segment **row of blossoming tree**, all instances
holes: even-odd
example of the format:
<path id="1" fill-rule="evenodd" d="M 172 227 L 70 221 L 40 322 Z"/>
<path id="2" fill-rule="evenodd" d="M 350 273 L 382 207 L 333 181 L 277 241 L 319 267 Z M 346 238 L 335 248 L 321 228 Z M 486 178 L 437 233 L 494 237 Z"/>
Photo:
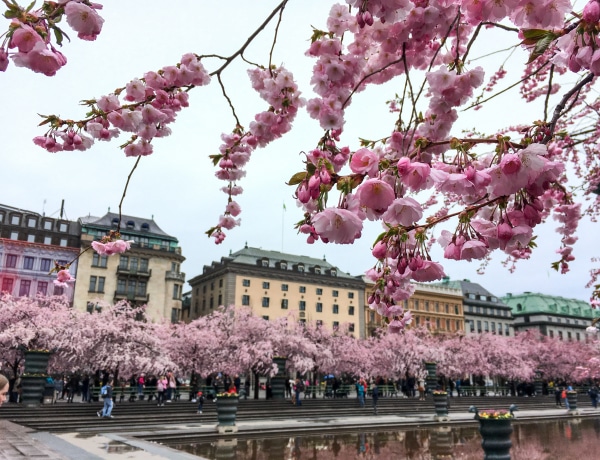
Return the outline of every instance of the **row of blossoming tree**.
<path id="1" fill-rule="evenodd" d="M 275 321 L 268 321 L 254 315 L 247 308 L 223 308 L 189 323 L 153 323 L 146 320 L 143 307 L 132 308 L 126 302 L 105 306 L 100 312 L 88 313 L 71 309 L 64 297 L 13 297 L 4 294 L 0 299 L 0 360 L 4 370 L 16 374 L 23 363 L 25 350 L 52 350 L 51 372 L 85 372 L 104 370 L 123 376 L 141 372 L 156 373 L 174 370 L 183 376 L 198 374 L 204 377 L 220 372 L 235 374 L 252 372 L 262 375 L 274 375 L 277 369 L 272 360 L 277 356 L 286 356 L 290 369 L 303 373 L 307 372 L 368 377 L 381 376 L 395 380 L 409 376 L 424 377 L 424 361 L 437 361 L 439 374 L 451 378 L 462 378 L 471 374 L 523 381 L 531 380 L 538 371 L 548 378 L 583 380 L 600 376 L 600 349 L 597 343 L 565 342 L 541 336 L 531 331 L 510 337 L 488 334 L 477 336 L 459 336 L 433 335 L 425 329 L 408 329 L 398 334 L 383 331 L 376 337 L 358 340 L 342 328 L 336 332 L 312 323 L 301 323 L 291 316 Z"/>
<path id="2" fill-rule="evenodd" d="M 595 220 L 599 210 L 600 170 L 597 151 L 599 102 L 594 80 L 600 69 L 600 5 L 597 0 L 588 0 L 581 11 L 574 11 L 569 0 L 352 0 L 332 5 L 325 27 L 307 32 L 311 39 L 306 54 L 315 59 L 312 78 L 313 97 L 303 98 L 290 70 L 272 63 L 279 29 L 288 0 L 283 0 L 230 57 L 207 52 L 184 54 L 180 62 L 143 73 L 105 96 L 83 100 L 88 112 L 83 119 L 44 116 L 41 123 L 47 130 L 33 141 L 50 152 L 87 150 L 96 142 L 126 136 L 121 145 L 125 155 L 139 158 L 153 153 L 154 139 L 169 135 L 178 112 L 189 105 L 188 92 L 217 80 L 234 119 L 234 129 L 222 135 L 222 146 L 211 158 L 228 199 L 225 212 L 207 232 L 219 244 L 227 231 L 239 225 L 241 182 L 252 153 L 288 133 L 299 110 L 305 108 L 324 132 L 311 144 L 297 146 L 304 154 L 303 168 L 288 181 L 304 214 L 296 226 L 309 242 L 351 244 L 361 236 L 365 221 L 380 221 L 384 229 L 373 246 L 374 266 L 367 274 L 376 285 L 369 306 L 390 319 L 392 328 L 402 329 L 409 320 L 399 303 L 413 294 L 412 282 L 439 280 L 445 273 L 441 264 L 430 257 L 431 243 L 440 243 L 447 259 L 486 262 L 495 250 L 505 253 L 508 265 L 529 257 L 535 247 L 535 227 L 552 217 L 558 221 L 558 260 L 552 265 L 560 272 L 568 272 L 578 223 L 585 214 Z M 83 0 L 35 1 L 25 8 L 13 0 L 4 0 L 9 26 L 0 45 L 0 70 L 7 70 L 9 63 L 52 77 L 68 60 L 57 48 L 67 36 L 61 18 L 84 40 L 94 41 L 102 31 L 101 4 Z M 480 114 L 497 120 L 497 113 L 485 114 L 485 101 L 505 91 L 498 87 L 507 73 L 504 65 L 487 77 L 483 68 L 470 65 L 471 51 L 491 28 L 504 34 L 499 47 L 522 47 L 530 51 L 519 81 L 505 88 L 520 87 L 520 104 L 538 115 L 525 125 L 499 126 L 492 133 L 456 132 L 455 125 L 463 111 L 484 108 Z M 344 131 L 346 117 L 355 94 L 392 80 L 400 90 L 383 109 L 398 115 L 387 136 L 373 140 L 361 133 Z M 251 86 L 267 104 L 244 128 L 221 77 L 236 58 L 248 63 Z M 249 64 L 243 52 L 270 22 L 275 22 L 275 37 L 263 64 Z M 589 282 L 594 306 L 600 289 L 596 281 L 600 271 L 593 270 Z M 101 244 L 119 242 L 119 231 L 109 234 Z M 435 232 L 441 222 L 452 222 L 454 230 Z M 127 244 L 110 245 L 109 252 L 127 250 Z M 65 265 L 60 281 L 70 280 Z"/>

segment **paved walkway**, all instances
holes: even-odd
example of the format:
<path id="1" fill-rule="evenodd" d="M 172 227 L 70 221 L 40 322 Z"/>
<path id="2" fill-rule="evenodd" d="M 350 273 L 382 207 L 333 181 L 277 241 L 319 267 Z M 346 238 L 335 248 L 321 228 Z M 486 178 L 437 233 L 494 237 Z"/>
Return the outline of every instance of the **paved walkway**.
<path id="1" fill-rule="evenodd" d="M 21 460 L 25 459 L 40 460 L 122 460 L 126 459 L 141 460 L 199 460 L 201 457 L 177 451 L 158 444 L 141 440 L 132 435 L 141 436 L 152 432 L 88 434 L 79 433 L 54 434 L 43 432 L 38 432 L 5 420 L 0 420 L 0 460 Z M 406 417 L 395 415 L 372 416 L 347 417 L 324 417 L 307 420 L 257 420 L 240 422 L 237 427 L 240 434 L 259 431 L 263 432 L 276 431 L 297 432 L 361 426 L 376 429 L 380 427 L 388 430 L 412 426 L 423 426 L 433 422 L 433 414 Z M 168 425 L 153 431 L 164 433 L 187 433 L 194 432 L 199 434 L 216 433 L 216 426 L 212 424 L 193 426 Z M 517 419 L 573 417 L 564 409 L 549 409 L 545 410 L 520 411 L 515 414 Z M 473 414 L 466 412 L 450 413 L 451 424 L 473 422 Z M 582 416 L 600 415 L 600 411 L 586 408 L 580 411 Z"/>

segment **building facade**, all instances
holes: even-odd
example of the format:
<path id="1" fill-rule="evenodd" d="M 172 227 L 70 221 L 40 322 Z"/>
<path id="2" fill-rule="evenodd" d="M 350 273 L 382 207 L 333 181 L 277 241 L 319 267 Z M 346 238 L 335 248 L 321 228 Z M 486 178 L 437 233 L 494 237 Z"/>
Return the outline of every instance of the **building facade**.
<path id="1" fill-rule="evenodd" d="M 461 280 L 451 280 L 446 276 L 441 283 L 435 283 L 436 285 L 445 286 L 456 289 L 462 292 L 463 297 L 465 330 L 468 335 L 487 333 L 510 336 L 514 336 L 513 319 L 511 307 L 477 283 L 474 283 L 467 279 Z"/>
<path id="2" fill-rule="evenodd" d="M 414 283 L 415 291 L 411 297 L 403 302 L 404 309 L 410 311 L 413 317 L 413 322 L 407 327 L 425 327 L 435 333 L 452 333 L 464 331 L 463 300 L 461 291 L 451 287 L 420 283 Z M 375 311 L 370 309 L 365 299 L 366 334 L 370 336 L 374 334 L 375 330 L 385 326 L 385 319 Z M 367 286 L 366 293 L 367 298 L 373 287 L 371 283 Z"/>
<path id="3" fill-rule="evenodd" d="M 511 307 L 514 318 L 514 327 L 515 331 L 531 329 L 537 329 L 542 334 L 549 337 L 556 337 L 562 340 L 571 341 L 587 341 L 585 330 L 591 323 L 593 319 L 600 317 L 600 311 L 592 308 L 587 302 L 580 300 L 529 292 L 518 294 L 508 293 L 502 300 Z"/>
<path id="4" fill-rule="evenodd" d="M 80 242 L 80 228 L 78 223 L 59 218 L 53 218 L 33 212 L 0 204 L 0 291 L 16 296 L 57 295 L 65 295 L 72 303 L 74 295 L 74 287 L 70 286 L 66 288 L 55 286 L 53 282 L 56 278 L 56 273 L 50 274 L 56 263 L 63 266 L 71 263 L 70 272 L 74 275 L 77 271 Z"/>
<path id="5" fill-rule="evenodd" d="M 191 288 L 190 316 L 185 320 L 189 320 L 209 314 L 222 305 L 246 306 L 252 308 L 253 313 L 266 319 L 271 320 L 286 316 L 291 313 L 302 322 L 316 322 L 334 330 L 346 323 L 354 337 L 361 337 L 364 330 L 364 284 L 361 277 L 355 277 L 345 273 L 324 260 L 260 249 L 247 247 L 203 268 L 203 273 L 189 280 Z"/>
<path id="6" fill-rule="evenodd" d="M 101 256 L 90 248 L 92 242 L 100 240 L 112 230 L 117 230 L 119 223 L 119 215 L 111 212 L 100 218 L 90 216 L 80 218 L 82 254 L 79 261 L 75 291 L 74 305 L 77 309 L 91 311 L 96 308 L 100 308 L 103 301 L 112 304 L 121 300 L 125 300 L 134 305 L 146 304 L 148 317 L 154 320 L 165 318 L 175 322 L 181 320 L 182 294 L 186 274 L 180 271 L 181 264 L 185 259 L 176 238 L 167 234 L 151 219 L 128 216 L 122 216 L 119 229 L 122 240 L 133 241 L 131 249 L 122 254 L 117 254 L 110 256 Z"/>

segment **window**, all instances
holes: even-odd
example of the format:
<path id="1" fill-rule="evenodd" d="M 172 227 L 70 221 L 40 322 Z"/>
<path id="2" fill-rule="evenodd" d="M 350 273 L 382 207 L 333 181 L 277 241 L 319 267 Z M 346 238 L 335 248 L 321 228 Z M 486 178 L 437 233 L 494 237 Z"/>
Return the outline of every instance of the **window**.
<path id="1" fill-rule="evenodd" d="M 48 282 L 42 281 L 38 281 L 37 286 L 37 294 L 44 295 L 44 297 L 47 293 L 48 287 Z"/>
<path id="2" fill-rule="evenodd" d="M 223 279 L 219 279 L 219 286 L 220 288 L 223 287 Z"/>
<path id="3" fill-rule="evenodd" d="M 577 341 L 580 341 L 581 340 L 580 335 L 580 333 L 578 332 L 576 332 L 576 337 Z"/>
<path id="4" fill-rule="evenodd" d="M 333 329 L 334 331 L 339 329 L 339 323 L 338 321 L 334 321 L 333 324 Z"/>
<path id="5" fill-rule="evenodd" d="M 488 332 L 489 330 L 489 325 L 488 321 L 484 321 L 484 328 L 485 332 Z"/>
<path id="6" fill-rule="evenodd" d="M 354 315 L 355 309 L 355 307 L 353 306 L 349 306 L 348 309 L 348 314 L 350 315 Z"/>
<path id="7" fill-rule="evenodd" d="M 457 305 L 455 305 L 455 314 L 458 315 L 459 313 L 459 306 Z"/>
<path id="8" fill-rule="evenodd" d="M 29 280 L 21 280 L 20 285 L 19 292 L 19 296 L 28 296 L 29 294 L 30 289 L 31 285 L 31 281 Z"/>
<path id="9" fill-rule="evenodd" d="M 97 278 L 96 276 L 90 276 L 90 280 L 89 285 L 88 292 L 95 292 L 96 288 Z"/>
<path id="10" fill-rule="evenodd" d="M 288 309 L 288 299 L 282 299 L 281 304 L 281 308 L 284 309 Z"/>
<path id="11" fill-rule="evenodd" d="M 348 292 L 348 297 L 349 299 L 353 299 L 354 297 L 354 292 Z"/>
<path id="12" fill-rule="evenodd" d="M 435 302 L 435 311 L 438 312 L 439 312 L 439 302 Z"/>
<path id="13" fill-rule="evenodd" d="M 10 235 L 10 239 L 13 240 L 18 240 L 19 238 L 19 232 L 17 231 L 11 231 Z"/>
<path id="14" fill-rule="evenodd" d="M 563 331 L 560 331 L 559 329 L 558 333 L 559 339 L 562 340 L 563 340 Z"/>
<path id="15" fill-rule="evenodd" d="M 269 266 L 269 262 L 268 259 L 265 259 L 261 261 L 262 268 L 263 267 L 267 267 Z"/>
<path id="16" fill-rule="evenodd" d="M 262 319 L 267 321 L 269 320 L 269 316 L 268 315 L 264 315 L 263 314 Z"/>
<path id="17" fill-rule="evenodd" d="M 44 230 L 52 230 L 52 221 L 46 220 L 43 222 L 43 226 Z"/>
<path id="18" fill-rule="evenodd" d="M 299 264 L 297 268 L 299 272 L 304 272 L 304 265 L 300 264 Z"/>
<path id="19" fill-rule="evenodd" d="M 173 289 L 173 299 L 174 299 L 178 300 L 180 297 L 180 287 L 182 287 L 178 284 L 174 284 Z"/>
<path id="20" fill-rule="evenodd" d="M 8 254 L 6 258 L 6 267 L 9 268 L 16 268 L 18 256 L 13 254 Z"/>
<path id="21" fill-rule="evenodd" d="M 121 294 L 122 295 L 126 293 L 126 280 L 124 279 L 118 279 L 117 284 L 117 294 Z"/>
<path id="22" fill-rule="evenodd" d="M 64 289 L 63 287 L 54 285 L 53 294 L 54 295 L 59 296 L 64 294 Z"/>
<path id="23" fill-rule="evenodd" d="M 68 224 L 63 222 L 62 221 L 59 225 L 59 231 L 62 232 L 67 232 L 68 230 Z"/>
<path id="24" fill-rule="evenodd" d="M 280 268 L 284 270 L 288 269 L 287 268 L 287 263 L 283 262 L 280 263 Z"/>
<path id="25" fill-rule="evenodd" d="M 567 337 L 568 341 L 571 341 L 572 339 L 572 334 L 569 330 L 567 333 Z M 23 283 L 23 282 L 24 281 L 20 282 Z"/>
<path id="26" fill-rule="evenodd" d="M 223 304 L 222 298 L 222 294 L 219 294 L 218 297 L 218 304 L 221 305 Z"/>
<path id="27" fill-rule="evenodd" d="M 138 258 L 136 257 L 131 257 L 130 260 L 129 268 L 131 272 L 137 273 L 138 267 Z"/>
<path id="28" fill-rule="evenodd" d="M 339 291 L 337 290 L 333 290 L 332 292 L 332 296 L 334 297 L 338 297 L 339 295 Z"/>
<path id="29" fill-rule="evenodd" d="M 284 291 L 288 291 L 288 284 L 282 284 L 281 286 L 281 290 Z"/>
<path id="30" fill-rule="evenodd" d="M 482 332 L 482 324 L 481 320 L 477 320 L 477 332 L 480 333 Z"/>
<path id="31" fill-rule="evenodd" d="M 23 261 L 23 269 L 28 270 L 33 270 L 34 260 L 34 258 L 30 256 L 24 256 Z"/>
<path id="32" fill-rule="evenodd" d="M 100 254 L 94 252 L 93 256 L 92 265 L 93 267 L 97 267 L 106 268 L 107 266 L 107 256 L 105 255 L 98 255 Z"/>
<path id="33" fill-rule="evenodd" d="M 447 319 L 446 322 L 446 330 L 448 330 L 449 331 L 451 327 L 450 324 L 450 320 Z"/>
<path id="34" fill-rule="evenodd" d="M 42 259 L 41 260 L 40 267 L 40 271 L 47 272 L 48 272 L 51 270 L 51 266 L 52 262 L 51 259 L 48 259 L 44 258 Z"/>
<path id="35" fill-rule="evenodd" d="M 299 288 L 299 292 L 302 293 L 306 293 L 306 287 L 304 286 L 300 286 Z"/>
<path id="36" fill-rule="evenodd" d="M 302 301 L 299 301 L 299 311 L 305 311 L 306 309 L 306 302 L 304 300 L 300 300 Z"/>
<path id="37" fill-rule="evenodd" d="M 97 292 L 102 293 L 104 292 L 105 277 L 98 277 L 98 285 Z"/>
<path id="38" fill-rule="evenodd" d="M 333 306 L 333 314 L 338 314 L 339 312 L 339 305 L 335 304 Z"/>
<path id="39" fill-rule="evenodd" d="M 317 302 L 316 305 L 316 311 L 318 312 L 322 312 L 323 310 L 323 304 L 321 302 Z"/>
<path id="40" fill-rule="evenodd" d="M 492 321 L 491 324 L 491 331 L 492 333 L 496 333 L 496 323 Z"/>
<path id="41" fill-rule="evenodd" d="M 127 270 L 128 268 L 129 262 L 129 258 L 130 257 L 121 255 L 120 257 L 119 268 L 123 270 Z"/>
<path id="42" fill-rule="evenodd" d="M 352 332 L 352 334 L 355 330 L 355 324 L 353 323 L 349 323 L 349 329 L 348 327 L 349 332 Z"/>
<path id="43" fill-rule="evenodd" d="M 316 326 L 318 327 L 322 326 L 323 322 L 322 320 L 317 320 L 316 322 Z"/>
<path id="44" fill-rule="evenodd" d="M 20 225 L 20 216 L 16 215 L 12 215 L 14 216 L 11 216 L 11 224 L 14 225 Z"/>
<path id="45" fill-rule="evenodd" d="M 441 329 L 440 320 L 439 318 L 436 318 L 436 329 L 439 329 L 437 330 Z"/>
<path id="46" fill-rule="evenodd" d="M 549 337 L 552 338 L 554 337 L 554 332 L 553 330 L 549 330 Z"/>
<path id="47" fill-rule="evenodd" d="M 139 271 L 143 273 L 148 273 L 149 261 L 149 260 L 145 258 L 141 258 L 139 261 L 140 263 L 139 267 Z"/>
<path id="48" fill-rule="evenodd" d="M 323 291 L 323 289 L 321 288 L 316 288 L 316 294 L 318 295 L 322 295 Z"/>
<path id="49" fill-rule="evenodd" d="M 53 244 L 52 243 L 52 237 L 48 236 L 45 236 L 44 239 L 44 244 L 49 245 Z"/>
<path id="50" fill-rule="evenodd" d="M 266 307 L 265 308 L 269 307 L 270 300 L 269 297 L 263 297 L 262 300 L 262 307 Z"/>
<path id="51" fill-rule="evenodd" d="M 509 325 L 507 324 L 505 324 L 505 335 L 507 335 L 508 337 L 509 333 Z"/>
<path id="52" fill-rule="evenodd" d="M 35 241 L 35 235 L 33 234 L 28 234 L 27 237 L 27 242 L 34 243 Z"/>
<path id="53" fill-rule="evenodd" d="M 10 278 L 4 278 L 2 282 L 2 292 L 7 292 L 11 294 L 12 294 L 13 289 L 14 285 L 14 280 Z"/>
<path id="54" fill-rule="evenodd" d="M 31 217 L 30 216 L 27 220 L 27 227 L 31 228 L 35 228 L 36 224 L 36 219 Z"/>
<path id="55" fill-rule="evenodd" d="M 429 301 L 424 301 L 425 309 L 425 311 L 429 311 Z"/>
<path id="56" fill-rule="evenodd" d="M 65 238 L 61 239 L 60 240 L 59 246 L 60 245 L 62 247 L 66 247 L 67 245 L 67 239 L 63 239 Z"/>
<path id="57" fill-rule="evenodd" d="M 270 287 L 270 282 L 263 281 L 262 285 L 263 289 L 269 289 Z"/>
<path id="58" fill-rule="evenodd" d="M 248 279 L 243 279 L 242 281 L 242 285 L 245 287 L 249 287 L 250 285 L 250 280 Z"/>
<path id="59" fill-rule="evenodd" d="M 250 296 L 248 295 L 242 295 L 242 305 L 247 306 L 251 305 L 250 304 Z"/>

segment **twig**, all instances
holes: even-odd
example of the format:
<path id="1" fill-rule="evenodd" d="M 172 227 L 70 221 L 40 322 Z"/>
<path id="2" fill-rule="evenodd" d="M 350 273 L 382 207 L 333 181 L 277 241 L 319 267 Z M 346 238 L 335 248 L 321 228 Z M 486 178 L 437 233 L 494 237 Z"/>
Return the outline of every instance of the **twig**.
<path id="1" fill-rule="evenodd" d="M 121 223 L 122 215 L 122 205 L 125 198 L 128 187 L 130 180 L 140 161 L 142 157 L 140 156 L 139 155 L 133 167 L 128 176 L 119 205 L 119 222 L 118 222 L 116 231 L 119 232 Z"/>

